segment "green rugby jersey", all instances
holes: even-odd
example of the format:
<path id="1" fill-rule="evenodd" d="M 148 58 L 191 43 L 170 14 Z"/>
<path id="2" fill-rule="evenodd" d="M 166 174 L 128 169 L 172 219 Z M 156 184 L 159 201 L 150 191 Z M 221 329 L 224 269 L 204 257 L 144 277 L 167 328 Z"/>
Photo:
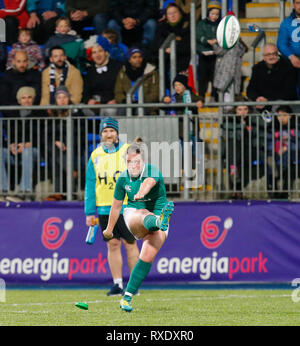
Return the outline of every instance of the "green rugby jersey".
<path id="1" fill-rule="evenodd" d="M 145 168 L 141 175 L 137 178 L 130 177 L 128 170 L 122 172 L 117 180 L 114 192 L 114 198 L 117 200 L 124 200 L 126 193 L 128 197 L 127 207 L 130 208 L 142 209 L 146 209 L 152 212 L 156 215 L 160 215 L 160 212 L 167 202 L 166 190 L 162 175 L 158 168 L 154 166 L 149 164 L 145 164 Z M 145 179 L 151 177 L 156 181 L 156 184 L 145 197 L 144 197 L 142 201 L 134 201 L 134 197 L 140 189 L 140 186 Z"/>

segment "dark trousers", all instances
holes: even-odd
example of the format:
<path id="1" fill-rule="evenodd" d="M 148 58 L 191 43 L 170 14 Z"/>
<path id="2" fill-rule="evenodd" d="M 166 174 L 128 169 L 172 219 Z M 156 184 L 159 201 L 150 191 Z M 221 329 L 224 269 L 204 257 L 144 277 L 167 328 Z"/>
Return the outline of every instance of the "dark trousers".
<path id="1" fill-rule="evenodd" d="M 215 55 L 210 55 L 206 56 L 202 54 L 199 54 L 198 71 L 198 89 L 199 95 L 204 96 L 207 91 L 208 85 L 208 83 L 213 81 L 215 67 L 216 57 Z"/>
<path id="2" fill-rule="evenodd" d="M 56 21 L 59 17 L 57 16 L 48 20 L 44 20 L 43 17 L 39 16 L 40 22 L 40 24 L 36 26 L 33 30 L 33 40 L 37 42 L 37 44 L 41 45 L 45 44 L 52 35 L 54 35 L 56 25 Z"/>

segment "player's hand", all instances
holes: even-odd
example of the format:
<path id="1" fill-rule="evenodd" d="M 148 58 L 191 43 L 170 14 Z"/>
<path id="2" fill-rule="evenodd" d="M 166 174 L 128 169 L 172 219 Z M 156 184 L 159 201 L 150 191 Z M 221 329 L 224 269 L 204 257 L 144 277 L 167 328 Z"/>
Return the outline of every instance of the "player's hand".
<path id="1" fill-rule="evenodd" d="M 107 239 L 111 239 L 113 236 L 113 232 L 107 229 L 106 228 L 103 232 L 104 237 Z"/>
<path id="2" fill-rule="evenodd" d="M 136 200 L 143 199 L 145 195 L 143 193 L 139 192 L 134 196 L 134 200 Z"/>

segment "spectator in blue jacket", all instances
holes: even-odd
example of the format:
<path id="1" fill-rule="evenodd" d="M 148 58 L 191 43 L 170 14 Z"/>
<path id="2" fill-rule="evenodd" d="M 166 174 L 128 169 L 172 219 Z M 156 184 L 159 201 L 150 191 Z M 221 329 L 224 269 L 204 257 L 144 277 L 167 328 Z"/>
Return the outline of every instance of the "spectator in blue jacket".
<path id="1" fill-rule="evenodd" d="M 58 18 L 65 15 L 65 0 L 27 0 L 27 10 L 30 16 L 30 17 L 27 23 L 27 27 L 33 29 L 33 40 L 39 44 L 43 44 L 54 34 L 56 21 Z"/>
<path id="2" fill-rule="evenodd" d="M 279 29 L 277 45 L 279 50 L 285 57 L 289 59 L 296 70 L 298 76 L 298 80 L 297 93 L 298 99 L 300 99 L 300 46 L 299 42 L 300 40 L 299 36 L 300 24 L 300 0 L 293 0 L 293 10 L 290 16 L 285 19 L 281 24 Z"/>

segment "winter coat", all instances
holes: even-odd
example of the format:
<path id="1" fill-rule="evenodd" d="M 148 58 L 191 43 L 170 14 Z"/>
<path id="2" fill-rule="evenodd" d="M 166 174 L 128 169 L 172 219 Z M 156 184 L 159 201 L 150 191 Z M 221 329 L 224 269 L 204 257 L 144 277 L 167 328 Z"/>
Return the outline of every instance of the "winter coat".
<path id="1" fill-rule="evenodd" d="M 114 93 L 116 81 L 119 72 L 122 66 L 121 63 L 110 58 L 108 64 L 106 65 L 107 69 L 103 70 L 103 68 L 97 69 L 97 67 L 93 66 L 88 69 L 86 75 L 84 79 L 84 91 L 83 102 L 86 103 L 95 95 L 100 95 L 101 99 L 101 103 L 105 104 L 110 101 L 114 99 Z"/>
<path id="2" fill-rule="evenodd" d="M 0 82 L 0 86 L 1 104 L 6 105 L 17 105 L 18 103 L 16 97 L 17 92 L 20 88 L 25 86 L 29 86 L 34 88 L 36 93 L 35 102 L 37 104 L 39 103 L 41 95 L 41 72 L 32 69 L 26 70 L 23 74 L 14 69 L 9 70 L 5 71 Z"/>
<path id="3" fill-rule="evenodd" d="M 74 34 L 69 34 L 63 35 L 58 33 L 50 37 L 50 38 L 45 45 L 45 49 L 44 50 L 45 56 L 49 57 L 49 52 L 51 48 L 57 45 L 62 46 L 68 59 L 75 67 L 81 71 L 81 73 L 85 71 L 87 62 L 86 53 L 84 46 L 84 41 L 76 35 L 75 31 Z"/>
<path id="4" fill-rule="evenodd" d="M 41 48 L 35 41 L 31 40 L 28 43 L 24 44 L 18 42 L 12 45 L 12 49 L 10 50 L 8 54 L 7 65 L 6 64 L 7 69 L 13 68 L 12 67 L 12 61 L 16 51 L 22 50 L 26 52 L 28 56 L 29 63 L 28 67 L 31 68 L 37 66 L 40 72 L 45 66 L 45 64 Z"/>
<path id="5" fill-rule="evenodd" d="M 295 55 L 300 57 L 300 53 L 299 34 L 300 23 L 296 16 L 295 11 L 292 11 L 291 15 L 285 19 L 283 21 L 280 26 L 278 33 L 277 45 L 280 52 L 287 58 L 291 55 Z M 298 32 L 298 37 L 296 36 Z"/>
<path id="6" fill-rule="evenodd" d="M 241 150 L 243 144 L 244 152 L 244 160 L 246 165 L 248 165 L 250 152 L 250 146 L 251 148 L 251 161 L 257 160 L 257 148 L 259 153 L 259 160 L 261 163 L 264 162 L 265 129 L 266 124 L 261 116 L 248 116 L 244 117 L 242 122 L 242 117 L 234 114 L 229 116 L 224 116 L 222 126 L 223 132 L 223 139 L 226 143 L 227 140 L 232 141 L 236 141 L 237 150 Z"/>
<path id="7" fill-rule="evenodd" d="M 211 51 L 213 50 L 212 46 L 208 43 L 207 44 L 207 40 L 216 39 L 216 33 L 219 21 L 213 22 L 211 22 L 208 18 L 204 18 L 206 19 L 201 20 L 197 23 L 196 30 L 196 50 L 199 55 L 203 52 L 207 51 Z"/>
<path id="8" fill-rule="evenodd" d="M 147 63 L 144 73 L 143 92 L 144 90 L 144 103 L 152 103 L 159 102 L 159 76 L 157 71 L 153 65 Z M 123 66 L 119 72 L 117 78 L 115 86 L 115 99 L 117 103 L 126 103 L 126 93 L 130 90 L 131 86 L 131 82 L 126 72 L 125 66 Z"/>
<path id="9" fill-rule="evenodd" d="M 60 17 L 65 15 L 65 0 L 27 0 L 26 3 L 28 13 L 36 12 L 39 16 L 45 12 L 50 11 L 55 11 Z"/>
<path id="10" fill-rule="evenodd" d="M 218 44 L 214 44 L 213 48 L 215 53 L 217 56 L 215 66 L 213 85 L 216 89 L 223 90 L 230 79 L 234 77 L 235 89 L 235 94 L 239 94 L 241 89 L 242 65 L 242 58 L 247 50 L 246 46 L 243 43 L 239 42 L 232 49 L 228 50 L 222 49 Z"/>
<path id="11" fill-rule="evenodd" d="M 270 100 L 294 100 L 296 97 L 296 89 L 297 77 L 295 72 L 290 62 L 286 58 L 281 57 L 278 62 L 274 65 L 272 69 L 268 68 L 268 67 L 264 61 L 262 61 L 253 66 L 251 78 L 249 84 L 247 88 L 247 97 L 252 100 L 256 100 L 257 97 L 262 96 Z"/>
<path id="12" fill-rule="evenodd" d="M 5 18 L 11 16 L 15 17 L 19 20 L 19 24 L 21 28 L 27 27 L 26 26 L 27 22 L 29 18 L 28 14 L 26 10 L 26 0 L 2 0 L 1 4 L 0 13 L 0 18 Z"/>
<path id="13" fill-rule="evenodd" d="M 180 7 L 185 14 L 190 15 L 190 8 L 192 1 L 193 0 L 175 0 L 174 3 Z M 200 18 L 201 16 L 201 0 L 198 0 L 196 3 L 196 18 L 197 22 Z"/>
<path id="14" fill-rule="evenodd" d="M 87 11 L 89 17 L 92 17 L 99 13 L 105 13 L 107 12 L 109 8 L 108 4 L 109 0 L 66 0 L 66 12 L 69 17 L 72 11 L 79 10 L 83 11 L 83 10 Z"/>
<path id="15" fill-rule="evenodd" d="M 295 163 L 297 150 L 298 152 L 298 157 L 297 162 L 300 158 L 300 134 L 299 129 L 296 128 L 295 117 L 293 116 L 290 121 L 290 124 L 280 126 L 279 122 L 276 117 L 274 124 L 274 132 L 268 131 L 267 151 L 268 155 L 272 157 L 274 152 L 275 162 L 279 165 L 282 158 L 282 163 L 283 169 L 288 169 L 289 159 L 291 163 Z M 279 153 L 282 152 L 282 155 Z M 286 151 L 283 149 L 287 149 Z"/>
<path id="16" fill-rule="evenodd" d="M 181 21 L 174 26 L 171 26 L 166 20 L 158 24 L 156 34 L 152 46 L 152 55 L 155 56 L 155 64 L 158 65 L 158 53 L 159 49 L 168 36 L 173 32 L 177 38 L 176 41 L 176 52 L 177 72 L 185 71 L 188 68 L 190 60 L 190 26 L 188 18 L 189 17 L 183 16 Z"/>
<path id="17" fill-rule="evenodd" d="M 140 21 L 140 24 L 144 24 L 148 19 L 157 17 L 157 10 L 158 12 L 157 2 L 154 0 L 110 0 L 110 12 L 111 18 L 116 20 L 122 26 L 122 20 L 127 17 L 131 17 Z"/>
<path id="18" fill-rule="evenodd" d="M 80 71 L 74 66 L 67 61 L 68 67 L 68 73 L 65 81 L 65 85 L 71 95 L 71 99 L 74 104 L 79 104 L 82 98 L 83 86 L 83 80 Z M 42 73 L 42 92 L 41 105 L 50 105 L 50 65 Z M 56 81 L 56 86 L 60 86 L 60 75 L 56 69 L 55 73 Z"/>

